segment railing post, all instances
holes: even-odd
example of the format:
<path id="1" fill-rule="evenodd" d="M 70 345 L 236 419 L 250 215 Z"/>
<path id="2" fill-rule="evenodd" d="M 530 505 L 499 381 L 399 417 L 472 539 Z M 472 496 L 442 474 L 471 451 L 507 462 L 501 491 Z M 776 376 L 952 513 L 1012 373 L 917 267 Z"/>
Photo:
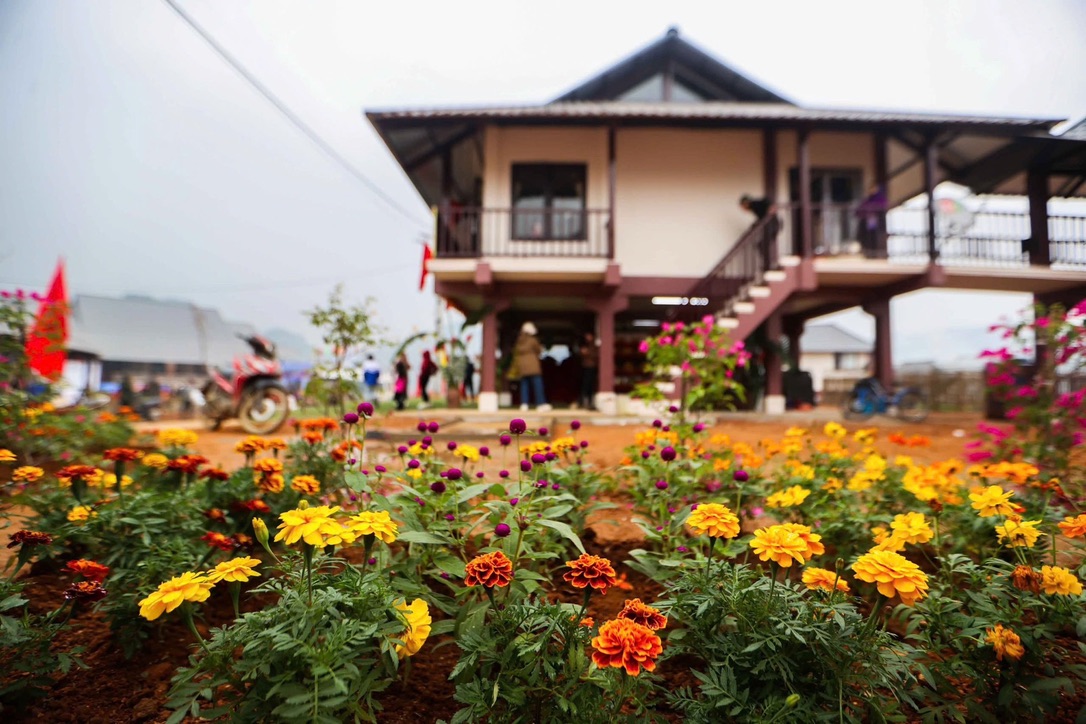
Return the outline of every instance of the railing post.
<path id="1" fill-rule="evenodd" d="M 800 254 L 802 258 L 807 259 L 813 257 L 813 247 L 812 232 L 813 228 L 810 187 L 811 183 L 811 170 L 809 144 L 809 130 L 805 128 L 798 131 L 797 146 L 797 156 L 800 215 Z"/>
<path id="2" fill-rule="evenodd" d="M 615 210 L 617 186 L 616 139 L 616 129 L 613 125 L 608 128 L 608 208 L 607 231 L 607 258 L 613 259 L 615 254 Z"/>
<path id="3" fill-rule="evenodd" d="M 934 263 L 938 258 L 936 215 L 934 191 L 936 183 L 937 149 L 934 137 L 929 137 L 926 141 L 924 148 L 924 183 L 928 202 L 927 213 L 927 241 L 929 262 Z"/>
<path id="4" fill-rule="evenodd" d="M 1049 195 L 1047 170 L 1043 168 L 1031 167 L 1027 173 L 1027 194 L 1029 202 L 1030 235 L 1029 240 L 1029 263 L 1033 265 L 1048 266 L 1051 262 L 1050 244 L 1047 205 Z"/>

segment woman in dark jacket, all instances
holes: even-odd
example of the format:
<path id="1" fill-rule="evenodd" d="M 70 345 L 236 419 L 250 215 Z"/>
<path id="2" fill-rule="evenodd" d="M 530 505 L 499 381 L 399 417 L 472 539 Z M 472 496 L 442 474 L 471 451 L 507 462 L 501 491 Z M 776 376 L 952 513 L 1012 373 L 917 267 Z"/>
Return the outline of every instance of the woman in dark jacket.
<path id="1" fill-rule="evenodd" d="M 529 409 L 530 400 L 529 393 L 530 390 L 538 410 L 543 411 L 551 410 L 551 406 L 546 403 L 543 386 L 542 373 L 542 367 L 540 359 L 543 349 L 536 336 L 537 332 L 536 328 L 532 322 L 525 322 L 513 349 L 514 361 L 520 380 L 521 410 Z"/>

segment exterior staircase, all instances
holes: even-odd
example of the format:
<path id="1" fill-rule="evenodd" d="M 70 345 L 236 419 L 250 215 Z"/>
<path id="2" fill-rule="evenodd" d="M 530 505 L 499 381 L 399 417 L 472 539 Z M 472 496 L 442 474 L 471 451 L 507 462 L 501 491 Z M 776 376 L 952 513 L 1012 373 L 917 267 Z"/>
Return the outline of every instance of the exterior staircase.
<path id="1" fill-rule="evenodd" d="M 744 340 L 781 305 L 799 286 L 799 257 L 777 257 L 777 235 L 780 221 L 773 215 L 769 215 L 750 227 L 705 277 L 692 287 L 687 296 L 694 300 L 706 300 L 708 309 L 714 310 L 718 325 L 729 329 L 733 340 Z M 700 306 L 685 306 L 677 313 L 693 317 Z"/>

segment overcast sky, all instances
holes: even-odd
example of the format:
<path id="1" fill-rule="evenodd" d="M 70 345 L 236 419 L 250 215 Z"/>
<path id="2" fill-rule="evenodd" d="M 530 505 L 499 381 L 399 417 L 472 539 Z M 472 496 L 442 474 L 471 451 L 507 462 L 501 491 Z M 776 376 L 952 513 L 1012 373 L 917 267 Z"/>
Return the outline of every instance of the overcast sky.
<path id="1" fill-rule="evenodd" d="M 546 101 L 678 26 L 686 38 L 786 97 L 810 106 L 938 110 L 1065 118 L 1086 115 L 1086 1 L 912 0 L 905 2 L 564 2 L 374 3 L 370 2 L 179 0 L 182 6 L 341 153 L 390 195 L 406 214 L 383 202 L 292 127 L 161 0 L 0 0 L 0 286 L 44 287 L 59 255 L 67 259 L 71 292 L 111 295 L 143 293 L 215 306 L 231 319 L 307 333 L 301 311 L 324 300 L 337 280 L 345 283 L 350 297 L 377 297 L 379 320 L 399 337 L 433 323 L 434 296 L 417 292 L 421 238 L 431 230 L 428 211 L 361 113 L 362 108 Z M 896 359 L 930 359 L 912 343 L 933 331 L 986 325 L 1025 304 L 1026 297 L 943 293 L 914 294 L 895 301 Z M 866 323 L 856 315 L 845 323 L 862 331 Z"/>

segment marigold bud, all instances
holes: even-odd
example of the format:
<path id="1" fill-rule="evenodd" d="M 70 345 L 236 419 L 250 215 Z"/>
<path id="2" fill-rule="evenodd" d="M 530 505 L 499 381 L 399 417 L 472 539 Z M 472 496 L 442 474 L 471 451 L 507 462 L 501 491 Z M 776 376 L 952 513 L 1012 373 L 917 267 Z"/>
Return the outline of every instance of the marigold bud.
<path id="1" fill-rule="evenodd" d="M 298 502 L 297 508 L 303 510 L 308 508 L 309 504 L 307 500 L 303 499 Z"/>
<path id="2" fill-rule="evenodd" d="M 252 525 L 254 531 L 254 535 L 256 539 L 261 545 L 266 547 L 268 545 L 269 535 L 269 531 L 265 522 L 260 518 L 253 518 Z"/>

